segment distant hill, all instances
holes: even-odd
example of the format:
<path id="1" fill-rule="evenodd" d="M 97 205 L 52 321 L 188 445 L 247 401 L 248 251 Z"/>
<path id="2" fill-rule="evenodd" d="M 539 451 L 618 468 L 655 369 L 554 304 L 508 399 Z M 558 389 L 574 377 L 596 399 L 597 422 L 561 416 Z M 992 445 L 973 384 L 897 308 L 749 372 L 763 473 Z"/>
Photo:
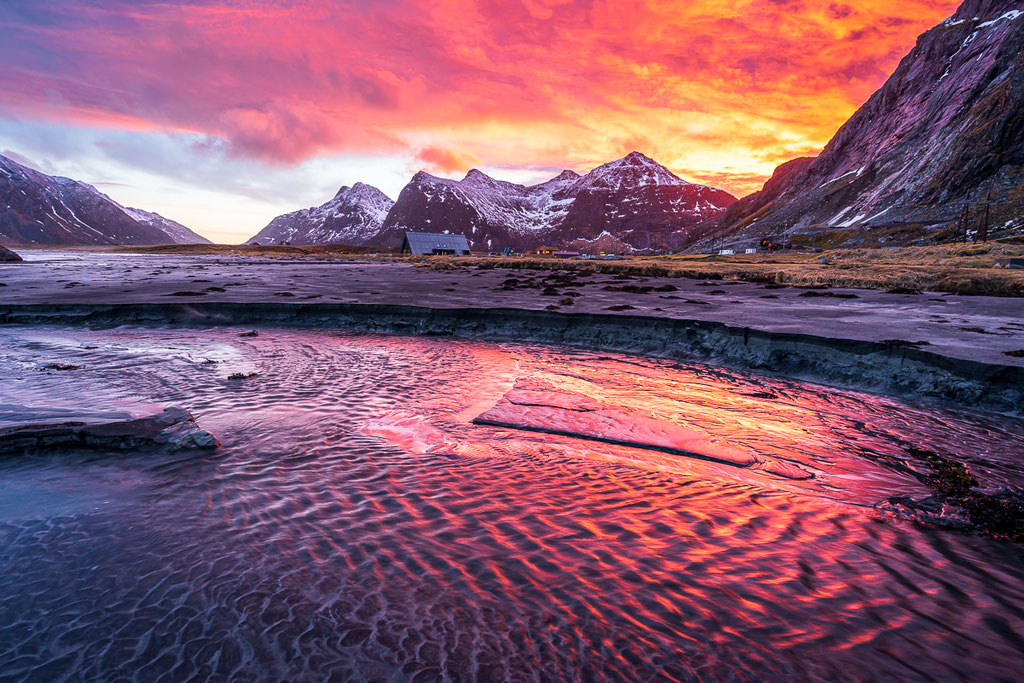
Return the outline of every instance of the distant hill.
<path id="1" fill-rule="evenodd" d="M 8 244 L 37 245 L 102 245 L 125 244 L 208 243 L 208 241 L 181 225 L 153 213 L 123 207 L 88 184 L 67 178 L 50 176 L 22 165 L 0 154 L 0 242 Z"/>
<path id="2" fill-rule="evenodd" d="M 159 229 L 172 238 L 173 243 L 184 244 L 211 244 L 211 241 L 199 235 L 180 223 L 164 217 L 156 213 L 129 207 L 121 207 L 129 216 L 141 224 L 148 225 Z"/>

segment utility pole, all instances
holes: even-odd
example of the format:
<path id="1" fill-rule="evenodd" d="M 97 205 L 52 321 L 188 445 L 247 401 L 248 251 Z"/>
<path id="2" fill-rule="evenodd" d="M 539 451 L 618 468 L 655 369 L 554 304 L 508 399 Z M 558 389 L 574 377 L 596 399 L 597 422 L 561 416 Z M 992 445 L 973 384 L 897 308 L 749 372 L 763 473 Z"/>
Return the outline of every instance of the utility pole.
<path id="1" fill-rule="evenodd" d="M 969 204 L 963 204 L 955 227 L 952 241 L 955 243 L 959 242 L 962 233 L 964 242 L 967 242 L 967 229 L 969 224 L 970 214 Z"/>
<path id="2" fill-rule="evenodd" d="M 981 226 L 979 232 L 979 236 L 982 242 L 987 242 L 990 222 L 991 189 L 986 195 Z"/>

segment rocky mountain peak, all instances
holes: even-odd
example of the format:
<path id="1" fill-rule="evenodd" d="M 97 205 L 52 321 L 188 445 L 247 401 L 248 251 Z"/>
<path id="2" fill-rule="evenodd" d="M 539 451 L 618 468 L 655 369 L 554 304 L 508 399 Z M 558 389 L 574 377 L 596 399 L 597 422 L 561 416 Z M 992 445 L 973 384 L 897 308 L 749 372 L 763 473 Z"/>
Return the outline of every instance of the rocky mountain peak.
<path id="1" fill-rule="evenodd" d="M 362 204 L 370 206 L 378 206 L 387 205 L 385 209 L 389 208 L 393 201 L 377 188 L 361 182 L 357 182 L 350 187 L 346 186 L 342 186 L 336 194 L 333 201 L 354 204 Z"/>
<path id="2" fill-rule="evenodd" d="M 414 174 L 410 182 L 420 185 L 425 184 L 434 184 L 442 181 L 443 179 L 421 170 Z"/>
<path id="3" fill-rule="evenodd" d="M 394 202 L 376 187 L 357 181 L 353 186 L 342 186 L 333 199 L 320 206 L 304 209 L 276 217 L 250 241 L 261 244 L 278 244 L 286 242 L 296 245 L 330 243 L 359 244 L 371 237 L 379 230 Z"/>
<path id="4" fill-rule="evenodd" d="M 554 181 L 573 181 L 577 180 L 583 176 L 571 170 L 564 170 L 552 179 Z"/>
<path id="5" fill-rule="evenodd" d="M 617 191 L 625 187 L 638 187 L 664 185 L 689 185 L 665 167 L 639 152 L 634 151 L 621 159 L 600 166 L 581 178 L 578 185 L 583 189 Z"/>
<path id="6" fill-rule="evenodd" d="M 496 179 L 494 179 L 478 169 L 474 168 L 467 172 L 462 182 L 492 182 Z"/>

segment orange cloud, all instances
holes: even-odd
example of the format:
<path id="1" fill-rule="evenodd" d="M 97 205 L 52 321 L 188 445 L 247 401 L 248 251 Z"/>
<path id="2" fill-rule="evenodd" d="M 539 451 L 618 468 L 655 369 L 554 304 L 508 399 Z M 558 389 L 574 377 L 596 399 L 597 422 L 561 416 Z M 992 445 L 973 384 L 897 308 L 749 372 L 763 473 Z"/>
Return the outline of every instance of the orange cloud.
<path id="1" fill-rule="evenodd" d="M 888 75 L 919 34 L 954 11 L 955 0 L 863 0 L 859 2 L 780 0 L 642 2 L 631 0 L 377 0 L 371 1 L 197 0 L 188 5 L 144 0 L 110 0 L 101 7 L 87 0 L 6 0 L 0 27 L 0 111 L 12 116 L 57 118 L 75 124 L 163 128 L 200 132 L 240 156 L 286 165 L 324 154 L 404 154 L 444 173 L 472 166 L 586 169 L 637 148 L 691 178 L 709 178 L 738 195 L 756 188 L 778 162 L 817 150 Z"/>
<path id="2" fill-rule="evenodd" d="M 481 162 L 477 157 L 460 153 L 449 149 L 434 147 L 427 147 L 416 153 L 415 160 L 423 164 L 426 171 L 448 175 L 455 172 L 465 172 Z"/>

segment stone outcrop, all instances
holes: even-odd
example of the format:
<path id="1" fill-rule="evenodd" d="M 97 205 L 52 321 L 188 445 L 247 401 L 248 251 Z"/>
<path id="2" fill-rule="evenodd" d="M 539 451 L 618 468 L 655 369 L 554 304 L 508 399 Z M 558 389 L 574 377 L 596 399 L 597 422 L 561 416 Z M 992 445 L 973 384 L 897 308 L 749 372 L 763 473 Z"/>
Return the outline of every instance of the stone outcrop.
<path id="1" fill-rule="evenodd" d="M 181 408 L 168 408 L 156 415 L 132 420 L 97 424 L 89 424 L 81 422 L 67 422 L 55 424 L 31 424 L 0 429 L 0 456 L 12 456 L 38 451 L 81 449 L 121 450 L 127 451 L 161 449 L 170 450 L 213 449 L 220 445 L 214 436 L 200 428 L 188 410 Z"/>
<path id="2" fill-rule="evenodd" d="M 19 262 L 23 261 L 22 257 L 13 251 L 1 245 L 0 246 L 0 262 Z"/>

